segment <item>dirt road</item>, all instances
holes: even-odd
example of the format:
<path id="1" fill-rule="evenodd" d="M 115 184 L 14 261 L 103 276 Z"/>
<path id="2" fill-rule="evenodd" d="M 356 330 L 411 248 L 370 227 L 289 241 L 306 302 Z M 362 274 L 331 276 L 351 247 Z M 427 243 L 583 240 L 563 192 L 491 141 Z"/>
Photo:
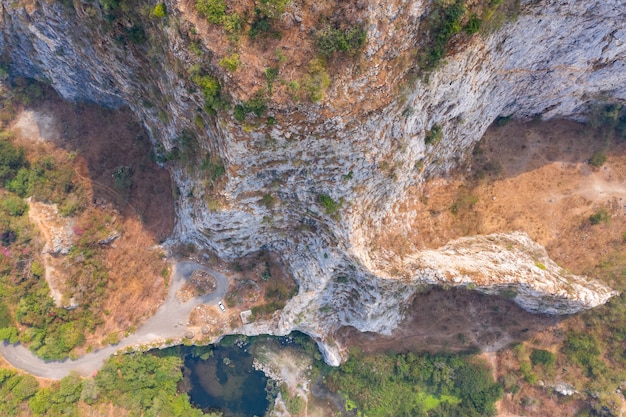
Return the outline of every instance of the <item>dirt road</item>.
<path id="1" fill-rule="evenodd" d="M 191 311 L 200 304 L 211 304 L 216 305 L 225 295 L 229 285 L 228 280 L 224 275 L 194 262 L 184 261 L 176 264 L 167 298 L 163 304 L 151 318 L 135 333 L 122 340 L 118 345 L 108 346 L 85 355 L 77 360 L 51 361 L 45 361 L 37 357 L 25 347 L 19 344 L 13 345 L 6 343 L 0 345 L 0 353 L 9 363 L 15 367 L 40 377 L 55 379 L 61 379 L 72 371 L 76 371 L 83 376 L 87 376 L 100 369 L 106 359 L 116 352 L 124 349 L 129 346 L 135 346 L 168 339 L 183 338 L 186 329 L 187 319 Z M 175 298 L 176 293 L 195 270 L 202 270 L 211 274 L 215 277 L 217 284 L 216 290 L 209 294 L 191 299 L 182 303 Z"/>

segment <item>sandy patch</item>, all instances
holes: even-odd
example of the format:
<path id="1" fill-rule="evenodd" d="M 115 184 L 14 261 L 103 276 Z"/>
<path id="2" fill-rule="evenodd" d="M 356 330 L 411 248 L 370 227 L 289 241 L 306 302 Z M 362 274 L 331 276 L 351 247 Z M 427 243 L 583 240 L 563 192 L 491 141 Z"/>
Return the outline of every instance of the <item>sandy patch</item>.
<path id="1" fill-rule="evenodd" d="M 23 110 L 18 115 L 12 127 L 20 137 L 31 140 L 35 142 L 58 140 L 60 136 L 57 121 L 53 116 L 40 111 L 30 110 Z"/>

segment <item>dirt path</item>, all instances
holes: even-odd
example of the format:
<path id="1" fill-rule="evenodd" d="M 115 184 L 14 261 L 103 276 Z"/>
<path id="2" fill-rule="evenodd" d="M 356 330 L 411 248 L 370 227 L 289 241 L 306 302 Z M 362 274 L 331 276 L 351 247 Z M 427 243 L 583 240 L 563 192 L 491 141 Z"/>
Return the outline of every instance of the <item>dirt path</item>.
<path id="1" fill-rule="evenodd" d="M 105 347 L 75 360 L 53 361 L 45 361 L 37 357 L 25 347 L 19 344 L 13 345 L 6 343 L 0 345 L 0 354 L 14 367 L 30 373 L 36 376 L 53 379 L 61 379 L 72 371 L 76 371 L 83 376 L 89 375 L 100 369 L 107 358 L 116 352 L 130 346 L 136 346 L 169 339 L 182 338 L 186 330 L 187 320 L 190 313 L 197 305 L 208 304 L 216 305 L 225 295 L 229 285 L 227 277 L 222 274 L 194 262 L 184 261 L 176 264 L 167 299 L 154 315 L 135 333 L 124 339 L 117 345 Z M 183 303 L 176 299 L 175 294 L 180 289 L 195 270 L 203 270 L 213 275 L 217 282 L 217 287 L 214 292 L 200 297 L 196 297 Z"/>

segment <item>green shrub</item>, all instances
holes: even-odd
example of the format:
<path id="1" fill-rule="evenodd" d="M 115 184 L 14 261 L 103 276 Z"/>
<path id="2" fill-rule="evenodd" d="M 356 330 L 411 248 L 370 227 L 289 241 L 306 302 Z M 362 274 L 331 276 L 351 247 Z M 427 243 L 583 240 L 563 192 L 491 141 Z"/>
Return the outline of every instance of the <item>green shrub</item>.
<path id="1" fill-rule="evenodd" d="M 420 56 L 420 67 L 423 71 L 427 72 L 435 70 L 441 62 L 445 54 L 447 44 L 452 37 L 461 31 L 461 19 L 466 11 L 462 1 L 458 1 L 447 5 L 443 2 L 434 2 L 435 6 L 428 17 L 427 24 L 429 28 L 429 40 L 424 52 Z"/>
<path id="2" fill-rule="evenodd" d="M 214 181 L 225 175 L 225 167 L 222 160 L 218 157 L 208 157 L 204 159 L 200 168 L 206 173 L 207 177 Z"/>
<path id="3" fill-rule="evenodd" d="M 126 35 L 127 37 L 133 44 L 138 45 L 144 44 L 148 40 L 147 36 L 143 27 L 138 24 L 135 24 L 130 27 L 125 29 Z"/>
<path id="4" fill-rule="evenodd" d="M 115 10 L 119 9 L 119 5 L 120 5 L 118 0 L 99 0 L 99 2 L 102 7 L 105 11 L 115 11 Z"/>
<path id="5" fill-rule="evenodd" d="M 239 54 L 235 53 L 223 58 L 219 61 L 219 65 L 227 70 L 231 72 L 235 72 L 238 68 L 240 64 L 240 59 Z"/>
<path id="6" fill-rule="evenodd" d="M 265 69 L 264 74 L 268 83 L 273 83 L 276 79 L 277 78 L 279 73 L 279 69 L 276 67 L 269 67 Z"/>
<path id="7" fill-rule="evenodd" d="M 317 37 L 316 44 L 319 54 L 325 57 L 329 57 L 338 52 L 342 52 L 351 55 L 356 54 L 365 44 L 367 37 L 367 30 L 357 27 L 344 30 L 328 27 L 318 32 Z"/>
<path id="8" fill-rule="evenodd" d="M 545 350 L 538 349 L 534 349 L 530 356 L 531 363 L 535 366 L 540 365 L 550 368 L 554 366 L 556 357 L 552 352 Z"/>
<path id="9" fill-rule="evenodd" d="M 241 19 L 239 15 L 235 13 L 231 13 L 231 14 L 224 16 L 221 21 L 222 26 L 225 32 L 229 35 L 229 39 L 234 42 L 236 42 L 242 30 L 242 24 Z"/>
<path id="10" fill-rule="evenodd" d="M 309 62 L 307 72 L 302 79 L 302 88 L 306 91 L 311 102 L 315 103 L 323 99 L 326 90 L 330 84 L 330 77 L 326 71 L 325 62 L 321 59 L 314 59 Z"/>
<path id="11" fill-rule="evenodd" d="M 0 300 L 0 328 L 5 328 L 9 327 L 13 325 L 13 320 L 6 304 Z"/>
<path id="12" fill-rule="evenodd" d="M 29 406 L 34 415 L 38 416 L 42 416 L 47 413 L 52 404 L 51 402 L 52 392 L 52 388 L 43 388 L 37 392 L 34 396 L 30 398 L 29 402 Z"/>
<path id="13" fill-rule="evenodd" d="M 441 354 L 435 355 L 410 353 L 402 355 L 363 355 L 358 352 L 352 352 L 350 359 L 339 367 L 331 370 L 326 379 L 331 389 L 342 393 L 346 399 L 347 406 L 354 414 L 381 417 L 414 416 L 487 416 L 495 414 L 494 402 L 502 395 L 502 388 L 493 381 L 489 368 L 484 364 L 466 356 Z"/>
<path id="14" fill-rule="evenodd" d="M 274 28 L 274 22 L 284 11 L 291 2 L 291 0 L 260 0 L 254 9 L 255 15 L 249 31 L 249 37 L 252 39 L 273 37 L 272 38 L 280 39 L 281 35 L 279 31 Z"/>
<path id="15" fill-rule="evenodd" d="M 2 200 L 0 203 L 1 209 L 7 214 L 11 216 L 21 216 L 25 213 L 28 208 L 27 203 L 17 196 L 7 195 Z"/>
<path id="16" fill-rule="evenodd" d="M 329 195 L 325 194 L 319 194 L 318 196 L 318 200 L 322 205 L 327 215 L 332 215 L 336 214 L 341 207 L 341 203 L 339 203 L 333 200 Z"/>
<path id="17" fill-rule="evenodd" d="M 601 223 L 608 223 L 608 222 L 610 218 L 608 213 L 606 209 L 602 208 L 592 215 L 589 216 L 589 220 L 592 225 L 597 225 Z"/>
<path id="18" fill-rule="evenodd" d="M 12 143 L 4 139 L 0 141 L 0 180 L 2 183 L 13 178 L 21 168 L 27 165 L 24 149 L 15 147 Z"/>
<path id="19" fill-rule="evenodd" d="M 435 145 L 441 140 L 443 133 L 442 129 L 438 124 L 434 124 L 431 129 L 431 130 L 426 131 L 425 140 L 425 144 L 428 145 Z"/>
<path id="20" fill-rule="evenodd" d="M 601 351 L 595 336 L 584 333 L 572 332 L 568 334 L 563 346 L 563 351 L 570 361 L 584 368 L 588 374 L 593 374 L 593 368 L 598 366 L 601 361 L 599 358 Z"/>
<path id="21" fill-rule="evenodd" d="M 5 328 L 0 328 L 0 341 L 7 341 L 12 344 L 19 342 L 18 332 L 17 328 L 13 327 L 7 327 Z"/>
<path id="22" fill-rule="evenodd" d="M 209 75 L 204 75 L 196 74 L 192 76 L 192 81 L 198 85 L 203 93 L 205 101 L 205 110 L 210 113 L 214 114 L 218 110 L 224 108 L 224 103 L 221 98 L 220 94 L 221 90 L 220 84 L 216 78 Z"/>
<path id="23" fill-rule="evenodd" d="M 465 32 L 469 34 L 473 34 L 477 33 L 480 29 L 482 22 L 482 21 L 476 14 L 472 14 L 469 19 L 465 27 L 464 28 Z"/>
<path id="24" fill-rule="evenodd" d="M 226 15 L 226 4 L 225 0 L 196 0 L 196 7 L 197 11 L 211 23 L 214 24 L 220 24 L 222 20 Z"/>
<path id="25" fill-rule="evenodd" d="M 476 195 L 465 192 L 460 192 L 456 199 L 450 208 L 452 214 L 455 215 L 471 210 L 478 201 L 478 197 Z"/>
<path id="26" fill-rule="evenodd" d="M 262 91 L 257 91 L 257 93 L 249 100 L 235 106 L 234 111 L 234 115 L 235 119 L 241 122 L 245 119 L 246 115 L 250 113 L 254 113 L 258 117 L 262 117 L 267 110 L 266 98 Z"/>
<path id="27" fill-rule="evenodd" d="M 274 19 L 278 18 L 284 13 L 286 8 L 291 4 L 291 0 L 260 0 L 257 5 L 260 14 L 269 18 Z"/>
<path id="28" fill-rule="evenodd" d="M 166 8 L 164 3 L 158 3 L 154 8 L 152 12 L 152 16 L 159 18 L 163 18 L 166 17 L 167 13 L 166 12 Z"/>
<path id="29" fill-rule="evenodd" d="M 600 167 L 606 163 L 607 159 L 607 157 L 605 153 L 600 151 L 595 151 L 589 160 L 589 164 L 595 167 Z"/>
<path id="30" fill-rule="evenodd" d="M 132 178 L 133 172 L 132 167 L 124 166 L 120 166 L 116 168 L 112 175 L 114 179 L 114 185 L 117 190 L 125 190 L 129 189 L 132 185 Z"/>
<path id="31" fill-rule="evenodd" d="M 502 127 L 509 123 L 511 121 L 513 116 L 511 115 L 507 115 L 509 116 L 499 116 L 495 119 L 494 124 L 499 127 Z"/>
<path id="32" fill-rule="evenodd" d="M 276 201 L 276 200 L 271 194 L 267 193 L 268 194 L 264 194 L 261 201 L 264 206 L 269 209 L 273 207 L 275 205 Z"/>
<path id="33" fill-rule="evenodd" d="M 304 410 L 305 406 L 305 401 L 299 396 L 294 396 L 286 399 L 286 407 L 288 412 L 293 416 L 298 415 Z"/>

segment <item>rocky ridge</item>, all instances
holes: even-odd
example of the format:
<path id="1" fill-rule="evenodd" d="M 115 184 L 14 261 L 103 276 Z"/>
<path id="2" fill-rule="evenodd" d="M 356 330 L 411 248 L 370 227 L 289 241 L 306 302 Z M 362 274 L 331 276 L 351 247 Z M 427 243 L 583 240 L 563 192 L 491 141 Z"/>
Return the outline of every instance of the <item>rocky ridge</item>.
<path id="1" fill-rule="evenodd" d="M 197 60 L 187 51 L 189 19 L 173 1 L 166 2 L 171 15 L 168 23 L 148 30 L 152 37 L 148 46 L 120 46 L 104 26 L 99 26 L 100 7 L 76 2 L 72 11 L 57 3 L 18 5 L 2 1 L 0 48 L 9 56 L 11 73 L 47 81 L 66 99 L 92 101 L 108 106 L 128 105 L 147 128 L 157 146 L 171 151 L 183 130 L 190 129 L 198 135 L 201 151 L 220 156 L 227 170 L 219 192 L 219 204 L 200 186 L 206 178 L 193 164 L 170 164 L 171 172 L 179 190 L 178 221 L 174 238 L 207 246 L 224 258 L 234 258 L 261 249 L 277 251 L 300 285 L 299 293 L 273 322 L 248 324 L 239 330 L 249 335 L 261 332 L 284 334 L 299 329 L 317 338 L 329 363 L 338 364 L 342 353 L 329 336 L 338 326 L 351 325 L 362 331 L 390 332 L 403 316 L 403 309 L 415 289 L 424 283 L 471 284 L 479 291 L 496 292 L 509 287 L 515 288 L 515 301 L 530 310 L 564 315 L 605 302 L 613 293 L 599 284 L 567 274 L 555 264 L 529 238 L 516 234 L 456 240 L 440 250 L 411 254 L 395 261 L 383 256 L 386 248 L 374 248 L 372 237 L 409 186 L 419 185 L 424 178 L 444 174 L 466 159 L 486 128 L 499 115 L 583 118 L 590 103 L 608 98 L 626 101 L 626 13 L 620 1 L 521 1 L 519 17 L 494 33 L 473 37 L 449 54 L 445 65 L 429 77 L 429 82 L 406 80 L 403 71 L 387 71 L 399 56 L 415 47 L 414 35 L 430 4 L 423 2 L 369 2 L 367 9 L 368 41 L 361 61 L 368 65 L 358 74 L 347 71 L 336 74 L 326 98 L 320 104 L 278 105 L 270 111 L 280 123 L 248 131 L 223 110 L 216 118 L 196 112 L 203 105 L 201 94 L 193 90 L 183 71 Z M 342 206 L 337 215 L 326 213 L 319 200 L 322 193 Z M 442 129 L 442 139 L 437 143 L 425 145 L 425 134 L 436 125 Z M 272 207 L 261 203 L 263 194 L 273 195 L 278 202 Z M 193 118 L 199 113 L 205 127 L 200 130 Z M 211 44 L 202 45 L 210 56 Z"/>

